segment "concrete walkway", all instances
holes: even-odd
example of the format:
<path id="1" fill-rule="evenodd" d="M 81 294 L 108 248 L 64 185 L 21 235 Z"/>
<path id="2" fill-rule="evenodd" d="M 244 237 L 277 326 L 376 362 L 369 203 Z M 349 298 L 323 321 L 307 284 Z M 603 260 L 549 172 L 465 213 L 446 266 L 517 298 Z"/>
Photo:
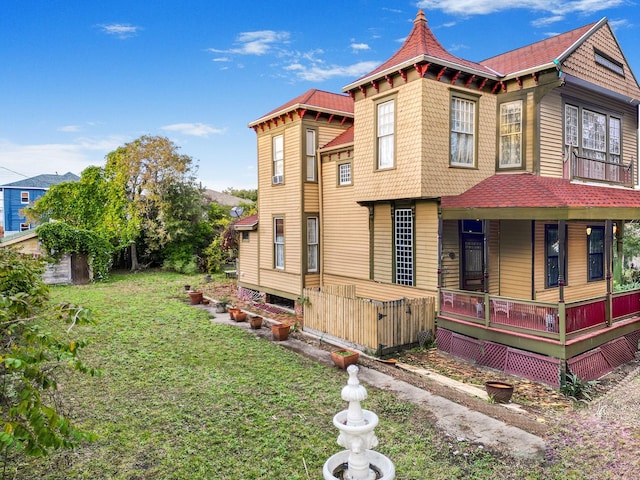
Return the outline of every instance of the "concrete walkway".
<path id="1" fill-rule="evenodd" d="M 544 460 L 545 444 L 542 438 L 451 401 L 376 370 L 359 365 L 359 379 L 366 384 L 395 393 L 400 399 L 413 403 L 430 412 L 436 420 L 436 427 L 457 440 L 483 445 L 490 449 L 508 453 L 512 456 L 540 461 Z M 283 346 L 306 356 L 326 365 L 333 365 L 329 353 L 309 343 L 289 337 L 286 341 L 278 342 Z M 268 324 L 273 323 L 266 318 L 266 326 L 259 330 L 251 330 L 247 322 L 233 322 L 227 313 L 216 313 L 213 322 L 232 325 L 248 330 L 257 335 L 268 339 L 273 338 Z M 429 375 L 431 378 L 470 394 L 482 397 L 484 391 L 471 391 L 479 389 L 455 381 L 446 377 Z"/>

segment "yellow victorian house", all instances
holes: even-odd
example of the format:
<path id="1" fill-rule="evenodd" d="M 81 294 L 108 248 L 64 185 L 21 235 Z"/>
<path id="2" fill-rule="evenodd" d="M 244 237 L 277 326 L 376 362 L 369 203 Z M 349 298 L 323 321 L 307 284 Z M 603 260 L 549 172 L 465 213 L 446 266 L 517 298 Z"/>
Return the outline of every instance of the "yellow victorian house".
<path id="1" fill-rule="evenodd" d="M 344 87 L 344 95 L 312 90 L 251 123 L 258 139 L 258 217 L 241 227 L 239 285 L 248 296 L 293 302 L 305 300 L 305 328 L 381 352 L 419 342 L 424 330 L 434 330 L 438 348 L 473 361 L 554 385 L 560 384 L 567 370 L 589 380 L 634 357 L 640 338 L 640 291 L 613 292 L 613 259 L 621 260 L 625 222 L 640 219 L 637 163 L 639 86 L 606 19 L 480 62 L 471 62 L 452 55 L 435 38 L 422 11 L 418 12 L 406 41 L 392 57 L 370 73 Z M 408 299 L 424 299 L 426 303 L 410 303 Z"/>

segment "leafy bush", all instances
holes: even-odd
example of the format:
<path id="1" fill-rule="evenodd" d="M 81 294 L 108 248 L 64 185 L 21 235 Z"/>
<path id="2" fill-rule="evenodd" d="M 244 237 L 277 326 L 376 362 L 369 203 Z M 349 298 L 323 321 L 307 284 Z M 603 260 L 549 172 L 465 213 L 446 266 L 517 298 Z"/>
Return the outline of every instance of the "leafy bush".
<path id="1" fill-rule="evenodd" d="M 65 321 L 68 325 L 67 336 L 74 324 L 90 323 L 89 312 L 75 305 L 63 304 L 53 307 L 48 305 L 49 291 L 42 279 L 44 262 L 8 249 L 0 249 L 0 413 L 4 427 L 0 434 L 0 446 L 6 454 L 10 452 L 36 456 L 44 455 L 53 449 L 73 447 L 81 441 L 92 438 L 90 434 L 77 429 L 60 412 L 61 407 L 56 376 L 63 371 L 60 367 L 67 366 L 86 373 L 97 374 L 96 370 L 87 367 L 79 358 L 79 352 L 86 345 L 86 341 L 55 336 L 43 327 L 48 322 Z"/>
<path id="2" fill-rule="evenodd" d="M 565 382 L 561 387 L 561 391 L 564 395 L 577 401 L 580 400 L 584 400 L 588 401 L 592 399 L 593 390 L 597 386 L 598 382 L 596 381 L 585 381 L 581 379 L 575 374 L 569 374 L 566 375 Z"/>

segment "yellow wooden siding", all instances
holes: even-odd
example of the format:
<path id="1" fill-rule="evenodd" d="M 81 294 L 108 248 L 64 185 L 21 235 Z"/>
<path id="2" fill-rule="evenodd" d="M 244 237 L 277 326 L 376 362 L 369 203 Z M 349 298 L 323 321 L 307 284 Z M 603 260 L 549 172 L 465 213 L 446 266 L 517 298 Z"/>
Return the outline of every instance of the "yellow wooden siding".
<path id="1" fill-rule="evenodd" d="M 562 98 L 558 89 L 555 89 L 543 97 L 539 106 L 540 116 L 539 126 L 540 132 L 540 175 L 545 176 L 563 178 L 563 111 Z"/>
<path id="2" fill-rule="evenodd" d="M 258 231 L 250 231 L 248 240 L 242 240 L 241 235 L 239 240 L 238 273 L 238 279 L 242 282 L 250 283 L 255 285 L 259 283 L 258 268 Z"/>
<path id="3" fill-rule="evenodd" d="M 500 252 L 499 248 L 500 244 L 500 221 L 496 220 L 489 221 L 489 234 L 488 239 L 489 245 L 488 252 L 489 294 L 500 295 L 500 280 L 501 276 L 500 265 Z"/>
<path id="4" fill-rule="evenodd" d="M 356 285 L 357 297 L 368 298 L 383 301 L 404 298 L 410 298 L 431 297 L 436 295 L 436 290 L 405 286 L 389 283 L 384 283 L 363 279 L 353 279 L 352 277 L 333 274 L 327 274 L 323 276 L 323 288 L 328 286 L 350 284 Z"/>
<path id="5" fill-rule="evenodd" d="M 319 212 L 320 208 L 319 193 L 319 183 L 314 183 L 306 182 L 303 188 L 304 194 L 304 211 L 308 213 L 315 213 Z"/>
<path id="6" fill-rule="evenodd" d="M 571 301 L 598 297 L 606 294 L 606 281 L 587 282 L 587 253 L 586 222 L 572 222 L 567 224 L 567 264 L 568 262 L 566 284 L 564 289 L 565 301 Z M 536 222 L 535 237 L 536 262 L 535 267 L 535 300 L 551 302 L 557 302 L 559 291 L 558 287 L 550 288 L 545 288 L 545 278 L 546 260 L 544 246 L 545 222 Z"/>
<path id="7" fill-rule="evenodd" d="M 459 229 L 457 220 L 445 220 L 443 223 L 443 230 L 441 238 L 442 260 L 442 288 L 460 288 L 460 280 L 459 275 L 460 263 L 460 252 Z"/>
<path id="8" fill-rule="evenodd" d="M 304 276 L 304 287 L 307 288 L 316 288 L 320 287 L 320 275 L 318 274 L 308 274 Z"/>
<path id="9" fill-rule="evenodd" d="M 392 257 L 392 232 L 390 204 L 376 204 L 374 208 L 374 216 L 373 239 L 374 245 L 372 254 L 374 258 L 374 269 L 373 276 L 374 280 L 382 282 L 391 283 L 392 279 L 392 268 L 393 264 Z"/>
<path id="10" fill-rule="evenodd" d="M 609 26 L 605 25 L 592 35 L 571 55 L 562 63 L 562 70 L 567 73 L 584 79 L 592 83 L 634 98 L 640 98 L 640 92 L 633 75 L 618 45 L 614 35 Z M 620 75 L 603 66 L 596 63 L 594 49 L 597 49 L 624 65 L 625 76 Z"/>
<path id="11" fill-rule="evenodd" d="M 438 265 L 438 254 L 437 250 L 438 234 L 438 201 L 434 201 L 420 202 L 416 203 L 414 248 L 415 248 L 415 263 L 414 267 L 415 283 L 415 287 L 426 288 L 432 290 L 436 290 L 438 283 L 437 273 Z"/>
<path id="12" fill-rule="evenodd" d="M 354 186 L 336 186 L 336 161 L 323 160 L 322 169 L 323 197 L 322 212 L 322 224 L 320 230 L 321 255 L 322 273 L 327 274 L 345 274 L 354 278 L 369 278 L 369 208 L 358 205 L 353 198 Z"/>
<path id="13" fill-rule="evenodd" d="M 500 228 L 500 295 L 509 297 L 531 299 L 532 262 L 531 251 L 531 223 L 527 221 L 500 221 Z"/>
<path id="14" fill-rule="evenodd" d="M 356 185 L 356 197 L 358 201 L 372 201 L 382 199 L 411 198 L 459 194 L 495 172 L 496 128 L 496 99 L 494 95 L 481 94 L 478 100 L 477 151 L 478 168 L 449 168 L 449 161 L 451 85 L 426 79 L 417 79 L 380 94 L 361 98 L 355 102 L 355 114 L 358 119 L 354 131 L 354 141 L 358 148 L 354 166 L 358 181 Z M 395 167 L 387 170 L 376 171 L 376 139 L 375 120 L 377 102 L 387 99 L 395 98 L 396 127 L 395 132 Z M 455 87 L 455 91 L 478 95 L 476 90 Z"/>

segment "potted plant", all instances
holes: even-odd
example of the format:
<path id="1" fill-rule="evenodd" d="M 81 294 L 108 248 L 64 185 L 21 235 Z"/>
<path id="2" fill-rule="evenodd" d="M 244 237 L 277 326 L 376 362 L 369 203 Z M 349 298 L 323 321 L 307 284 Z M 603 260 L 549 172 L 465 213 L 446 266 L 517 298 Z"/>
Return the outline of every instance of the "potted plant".
<path id="1" fill-rule="evenodd" d="M 258 315 L 250 315 L 249 318 L 250 327 L 253 329 L 260 329 L 262 326 L 263 321 L 263 317 Z"/>
<path id="2" fill-rule="evenodd" d="M 508 403 L 512 396 L 514 389 L 514 385 L 508 383 L 497 381 L 486 381 L 485 384 L 485 389 L 490 398 L 493 402 L 500 403 Z"/>
<path id="3" fill-rule="evenodd" d="M 222 297 L 222 298 L 218 300 L 216 307 L 216 312 L 219 313 L 225 313 L 227 310 L 227 305 L 231 304 L 231 299 L 228 297 Z"/>
<path id="4" fill-rule="evenodd" d="M 241 312 L 241 309 L 236 307 L 229 307 L 228 310 L 229 315 L 231 320 L 235 320 L 235 315 Z"/>
<path id="5" fill-rule="evenodd" d="M 201 291 L 189 291 L 188 294 L 189 292 L 190 301 L 191 305 L 197 305 L 201 303 L 203 298 L 203 292 Z"/>
<path id="6" fill-rule="evenodd" d="M 359 353 L 348 349 L 339 349 L 331 352 L 331 357 L 335 365 L 340 368 L 345 370 L 349 365 L 356 364 L 359 358 Z"/>
<path id="7" fill-rule="evenodd" d="M 290 326 L 287 324 L 283 324 L 279 323 L 271 326 L 272 332 L 274 339 L 278 341 L 282 341 L 287 340 L 290 330 Z"/>
<path id="8" fill-rule="evenodd" d="M 233 320 L 236 322 L 242 322 L 246 321 L 247 317 L 247 313 L 242 311 L 239 308 L 238 310 L 234 315 Z"/>

